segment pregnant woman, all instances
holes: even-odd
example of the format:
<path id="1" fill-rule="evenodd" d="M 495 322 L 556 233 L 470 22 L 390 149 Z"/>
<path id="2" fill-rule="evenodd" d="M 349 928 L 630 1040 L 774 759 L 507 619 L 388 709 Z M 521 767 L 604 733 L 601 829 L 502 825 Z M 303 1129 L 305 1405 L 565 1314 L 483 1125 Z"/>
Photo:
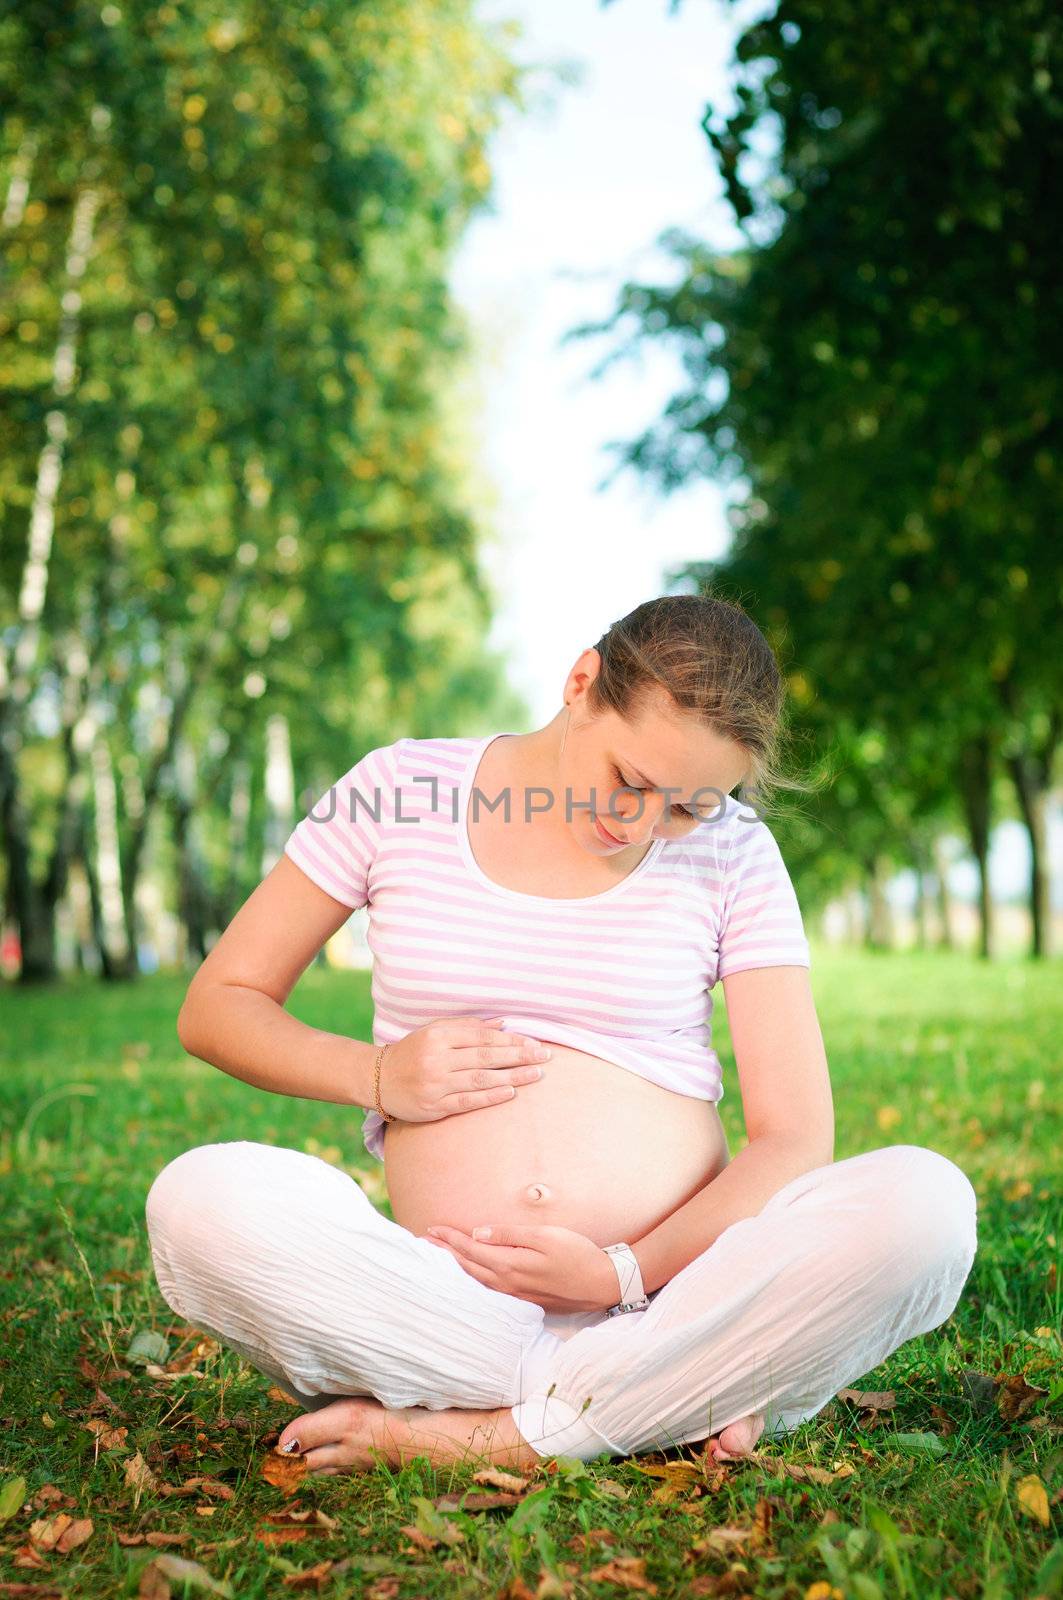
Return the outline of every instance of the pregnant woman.
<path id="1" fill-rule="evenodd" d="M 953 1312 L 976 1252 L 976 1197 L 964 1172 L 934 1150 L 901 1144 L 834 1161 L 832 1096 L 799 905 L 774 835 L 748 801 L 775 782 L 783 682 L 772 649 L 742 608 L 709 596 L 665 596 L 636 607 L 572 665 L 559 714 L 536 732 L 400 740 L 365 754 L 294 828 L 280 860 L 233 919 L 192 980 L 177 1025 L 185 1048 L 229 1073 L 272 1092 L 366 1108 L 364 1145 L 384 1166 L 393 1222 L 341 1168 L 296 1150 L 239 1140 L 189 1148 L 158 1173 L 146 1200 L 154 1272 L 168 1305 L 282 1384 L 306 1410 L 284 1428 L 277 1448 L 302 1453 L 310 1471 L 333 1474 L 423 1454 L 437 1463 L 469 1456 L 519 1468 L 548 1455 L 617 1456 L 707 1439 L 714 1456 L 728 1458 L 815 1415 L 835 1393 Z M 368 907 L 374 1013 L 372 1044 L 304 1025 L 283 1008 L 300 974 L 355 907 Z M 723 1086 L 709 1026 L 715 982 L 723 982 L 748 1141 L 732 1160 L 716 1108 Z"/>

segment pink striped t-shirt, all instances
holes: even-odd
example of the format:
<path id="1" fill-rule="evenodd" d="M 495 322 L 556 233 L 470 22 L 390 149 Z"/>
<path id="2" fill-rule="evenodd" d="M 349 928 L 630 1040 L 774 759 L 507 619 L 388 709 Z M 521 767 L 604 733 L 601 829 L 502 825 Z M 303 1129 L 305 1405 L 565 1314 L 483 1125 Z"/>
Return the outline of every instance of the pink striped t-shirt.
<path id="1" fill-rule="evenodd" d="M 467 826 L 472 781 L 491 736 L 405 739 L 369 751 L 313 805 L 285 842 L 285 852 L 320 888 L 352 909 L 366 907 L 372 956 L 373 1042 L 393 1042 L 436 1019 L 454 1016 L 501 1017 L 498 1026 L 593 1053 L 677 1093 L 715 1102 L 723 1095 L 721 1065 L 711 1043 L 712 989 L 719 979 L 747 968 L 812 964 L 799 905 L 777 842 L 765 823 L 733 796 L 682 839 L 655 839 L 632 873 L 601 893 L 573 898 L 544 897 L 511 890 L 488 879 L 472 855 Z M 383 1119 L 369 1110 L 362 1129 L 366 1150 L 383 1159 Z M 477 817 L 499 797 L 477 785 Z M 511 805 L 522 806 L 522 794 L 512 791 Z"/>

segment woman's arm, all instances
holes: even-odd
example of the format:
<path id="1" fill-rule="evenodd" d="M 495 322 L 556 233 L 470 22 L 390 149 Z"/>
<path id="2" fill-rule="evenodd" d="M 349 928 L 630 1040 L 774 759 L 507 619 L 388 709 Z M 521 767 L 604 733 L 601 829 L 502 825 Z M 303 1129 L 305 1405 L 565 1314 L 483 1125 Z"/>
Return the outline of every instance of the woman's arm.
<path id="1" fill-rule="evenodd" d="M 758 1213 L 773 1195 L 799 1174 L 833 1162 L 834 1117 L 828 1065 L 807 968 L 798 965 L 743 969 L 723 979 L 728 1018 L 739 1076 L 748 1143 L 705 1188 L 633 1245 L 647 1293 L 663 1285 L 712 1244 L 730 1224 Z"/>
<path id="2" fill-rule="evenodd" d="M 352 908 L 325 892 L 284 854 L 231 920 L 193 977 L 177 1020 L 177 1033 L 185 1050 L 245 1082 L 274 1093 L 364 1107 L 373 1106 L 372 1077 L 376 1046 L 306 1025 L 283 1008 L 298 978 L 327 941 L 350 917 Z"/>

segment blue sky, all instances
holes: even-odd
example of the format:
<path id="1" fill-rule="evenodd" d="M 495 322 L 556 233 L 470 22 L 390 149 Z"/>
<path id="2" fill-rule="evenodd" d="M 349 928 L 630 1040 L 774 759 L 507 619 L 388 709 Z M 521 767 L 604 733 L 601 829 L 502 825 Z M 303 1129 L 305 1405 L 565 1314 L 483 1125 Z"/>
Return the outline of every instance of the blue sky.
<path id="1" fill-rule="evenodd" d="M 516 58 L 541 65 L 536 110 L 508 115 L 490 151 L 495 180 L 492 207 L 472 222 L 454 266 L 451 289 L 470 319 L 478 353 L 481 473 L 495 495 L 496 538 L 485 549 L 485 565 L 499 600 L 489 642 L 508 656 L 511 681 L 526 697 L 537 727 L 560 709 L 565 676 L 580 651 L 635 605 L 662 592 L 669 564 L 722 554 L 728 540 L 722 491 L 706 480 L 664 500 L 650 483 L 627 471 L 605 492 L 596 487 L 614 465 L 607 441 L 632 439 L 659 415 L 682 375 L 677 357 L 657 346 L 592 382 L 587 374 L 616 338 L 582 341 L 562 349 L 559 340 L 575 324 L 607 316 L 624 281 L 675 274 L 655 242 L 663 229 L 681 224 L 723 249 L 740 242 L 700 120 L 707 102 L 724 111 L 732 105 L 728 68 L 736 33 L 771 4 L 685 0 L 675 15 L 663 0 L 479 0 L 482 18 L 517 18 L 524 27 Z M 1020 891 L 1028 869 L 1025 831 L 1008 820 L 994 830 L 990 877 L 1000 897 Z M 959 859 L 950 874 L 954 893 L 970 899 L 976 890 L 973 863 Z M 1057 863 L 1063 850 L 1063 818 L 1055 807 L 1050 835 Z M 557 82 L 549 66 L 565 62 L 579 73 L 577 83 Z M 901 874 L 890 896 L 904 904 L 911 893 L 911 875 Z"/>

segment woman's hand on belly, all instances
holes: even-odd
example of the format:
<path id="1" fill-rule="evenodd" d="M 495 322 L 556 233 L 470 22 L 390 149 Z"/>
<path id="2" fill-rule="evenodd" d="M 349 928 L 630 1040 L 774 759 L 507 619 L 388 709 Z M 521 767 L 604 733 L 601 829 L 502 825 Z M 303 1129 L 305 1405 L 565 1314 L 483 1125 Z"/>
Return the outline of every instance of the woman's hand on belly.
<path id="1" fill-rule="evenodd" d="M 596 1242 L 571 1229 L 553 1226 L 493 1226 L 475 1229 L 478 1238 L 456 1229 L 440 1226 L 427 1229 L 425 1237 L 453 1255 L 467 1273 L 494 1290 L 541 1305 L 545 1311 L 574 1313 L 609 1308 L 619 1300 L 619 1280 L 611 1259 Z"/>
<path id="2" fill-rule="evenodd" d="M 660 1087 L 605 1059 L 555 1043 L 541 1080 L 521 1088 L 514 1100 L 438 1121 L 386 1124 L 384 1158 L 389 1198 L 395 1222 L 419 1236 L 436 1224 L 470 1236 L 479 1224 L 569 1229 L 601 1246 L 640 1239 L 712 1179 L 728 1160 L 727 1143 L 714 1105 Z"/>

